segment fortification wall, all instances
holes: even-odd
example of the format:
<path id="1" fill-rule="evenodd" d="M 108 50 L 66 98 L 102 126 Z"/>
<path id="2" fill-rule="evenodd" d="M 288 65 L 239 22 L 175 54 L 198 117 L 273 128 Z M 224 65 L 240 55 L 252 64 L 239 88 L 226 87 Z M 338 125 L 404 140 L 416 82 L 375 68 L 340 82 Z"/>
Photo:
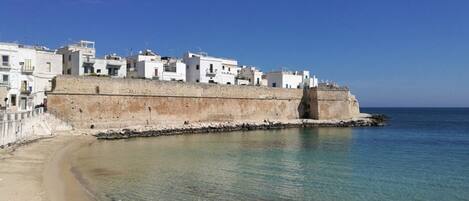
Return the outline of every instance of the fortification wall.
<path id="1" fill-rule="evenodd" d="M 114 128 L 141 125 L 159 124 L 168 122 L 175 123 L 182 123 L 186 121 L 222 121 L 245 120 L 283 120 L 303 118 L 326 119 L 336 118 L 341 119 L 346 119 L 351 117 L 353 113 L 349 101 L 351 96 L 348 91 L 340 91 L 332 92 L 319 89 L 289 89 L 248 86 L 242 86 L 156 81 L 139 79 L 119 79 L 96 77 L 59 76 L 53 82 L 53 91 L 48 93 L 48 109 L 53 114 L 77 128 Z M 335 102 L 325 101 L 333 98 Z"/>
<path id="2" fill-rule="evenodd" d="M 300 103 L 304 92 L 299 89 L 287 89 L 247 86 L 238 86 L 203 84 L 194 84 L 133 79 L 121 79 L 85 77 L 60 76 L 55 79 L 53 92 L 48 93 L 48 107 L 50 112 L 77 128 L 99 128 L 122 127 L 134 125 L 142 125 L 169 122 L 200 121 L 262 120 L 269 119 L 273 120 L 290 119 L 298 119 L 302 114 Z"/>
<path id="3" fill-rule="evenodd" d="M 310 98 L 311 103 L 312 101 L 310 112 L 310 118 L 315 119 L 349 119 L 355 117 L 360 113 L 359 109 L 359 105 L 357 99 L 350 92 L 347 88 L 324 87 L 312 88 L 308 94 Z"/>

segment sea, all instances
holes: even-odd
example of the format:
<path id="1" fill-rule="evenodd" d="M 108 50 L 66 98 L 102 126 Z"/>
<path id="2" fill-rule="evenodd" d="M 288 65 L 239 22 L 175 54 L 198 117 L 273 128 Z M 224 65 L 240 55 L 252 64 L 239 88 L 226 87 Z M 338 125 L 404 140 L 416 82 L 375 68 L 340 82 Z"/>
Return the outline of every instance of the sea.
<path id="1" fill-rule="evenodd" d="M 120 200 L 124 201 L 153 200 L 288 200 L 347 201 L 369 200 L 384 201 L 406 201 L 411 200 L 434 201 L 469 200 L 469 108 L 362 108 L 361 112 L 384 114 L 390 118 L 387 125 L 383 127 L 349 128 L 318 128 L 271 130 L 171 136 L 110 141 L 97 141 L 76 151 L 73 157 L 73 169 L 84 185 L 99 200 Z"/>

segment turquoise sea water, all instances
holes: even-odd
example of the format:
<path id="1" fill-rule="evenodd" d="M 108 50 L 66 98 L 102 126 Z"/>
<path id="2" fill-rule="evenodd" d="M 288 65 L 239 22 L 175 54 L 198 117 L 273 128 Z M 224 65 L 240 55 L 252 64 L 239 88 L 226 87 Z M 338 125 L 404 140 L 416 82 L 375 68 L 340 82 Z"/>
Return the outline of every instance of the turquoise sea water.
<path id="1" fill-rule="evenodd" d="M 369 108 L 361 111 L 373 113 L 384 113 L 392 118 L 388 126 L 377 128 L 326 128 L 239 132 L 221 134 L 174 136 L 113 141 L 99 141 L 81 149 L 76 153 L 74 165 L 87 185 L 94 191 L 99 200 L 326 200 L 436 200 L 469 200 L 469 109 L 414 109 L 410 108 L 392 109 Z"/>

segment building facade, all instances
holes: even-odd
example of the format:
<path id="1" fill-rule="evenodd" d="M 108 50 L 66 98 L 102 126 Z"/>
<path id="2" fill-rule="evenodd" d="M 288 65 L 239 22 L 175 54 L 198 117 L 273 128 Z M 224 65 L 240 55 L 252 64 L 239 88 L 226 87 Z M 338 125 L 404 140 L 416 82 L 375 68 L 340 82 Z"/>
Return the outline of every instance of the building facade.
<path id="1" fill-rule="evenodd" d="M 46 104 L 46 96 L 45 92 L 51 90 L 51 80 L 57 75 L 62 74 L 62 56 L 44 47 L 22 45 L 14 43 L 0 43 L 0 104 L 2 109 L 10 111 L 25 111 L 30 110 L 39 105 Z"/>
<path id="2" fill-rule="evenodd" d="M 313 75 L 311 78 L 309 71 L 300 71 L 302 72 L 294 71 L 273 71 L 275 72 L 270 72 L 266 74 L 267 84 L 269 87 L 288 88 L 306 88 L 317 87 L 318 85 L 318 79 Z"/>
<path id="3" fill-rule="evenodd" d="M 162 58 L 163 68 L 157 73 L 161 73 L 157 76 L 162 76 L 158 78 L 161 80 L 172 81 L 181 81 L 185 82 L 186 80 L 186 64 L 181 61 L 183 60 L 171 57 L 164 57 Z"/>
<path id="4" fill-rule="evenodd" d="M 189 52 L 183 55 L 183 61 L 186 65 L 186 81 L 189 82 L 212 83 L 221 84 L 236 84 L 236 78 L 240 69 L 236 60 L 230 59 L 221 58 L 209 56 L 205 53 L 193 53 Z"/>
<path id="5" fill-rule="evenodd" d="M 180 59 L 168 57 L 162 57 L 150 50 L 146 50 L 144 51 L 140 51 L 139 54 L 127 57 L 127 69 L 129 77 L 136 78 L 141 78 L 161 80 L 170 81 L 186 81 L 186 66 Z"/>
<path id="6" fill-rule="evenodd" d="M 247 80 L 249 84 L 249 85 L 262 86 L 267 86 L 267 82 L 264 78 L 263 80 L 263 72 L 254 67 L 246 66 L 241 66 L 241 68 L 238 75 L 238 79 Z"/>
<path id="7" fill-rule="evenodd" d="M 127 67 L 125 59 L 115 54 L 106 55 L 104 58 L 96 58 L 95 42 L 91 41 L 86 41 L 82 40 L 77 43 L 68 45 L 59 49 L 58 53 L 63 55 L 63 74 L 77 75 L 81 76 L 86 75 L 97 75 L 102 76 L 121 77 L 126 77 L 127 73 Z"/>

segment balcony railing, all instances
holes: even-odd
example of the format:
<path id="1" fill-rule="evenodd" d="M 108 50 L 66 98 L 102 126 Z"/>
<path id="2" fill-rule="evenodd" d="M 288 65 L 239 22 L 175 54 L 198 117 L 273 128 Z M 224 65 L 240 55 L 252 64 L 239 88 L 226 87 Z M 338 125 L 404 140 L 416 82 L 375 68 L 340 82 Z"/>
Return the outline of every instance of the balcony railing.
<path id="1" fill-rule="evenodd" d="M 107 65 L 114 66 L 121 66 L 125 64 L 125 61 L 124 60 L 120 60 L 106 59 L 106 61 Z"/>
<path id="2" fill-rule="evenodd" d="M 30 95 L 31 93 L 31 91 L 27 89 L 21 89 L 20 92 L 22 95 Z"/>
<path id="3" fill-rule="evenodd" d="M 34 66 L 30 66 L 26 67 L 27 66 L 22 66 L 21 68 L 21 72 L 26 73 L 32 73 L 34 70 Z"/>
<path id="4" fill-rule="evenodd" d="M 83 62 L 85 63 L 94 64 L 95 62 L 95 58 L 85 57 Z"/>
<path id="5" fill-rule="evenodd" d="M 209 76 L 215 76 L 217 73 L 217 69 L 211 69 L 213 70 L 207 69 L 206 71 L 206 75 Z"/>
<path id="6" fill-rule="evenodd" d="M 6 62 L 2 62 L 0 66 L 0 69 L 8 69 L 6 70 L 11 69 L 10 63 Z"/>
<path id="7" fill-rule="evenodd" d="M 177 70 L 178 69 L 174 66 L 164 66 L 164 72 L 176 72 Z"/>
<path id="8" fill-rule="evenodd" d="M 9 81 L 0 81 L 0 86 L 7 86 L 8 88 L 9 84 Z"/>

